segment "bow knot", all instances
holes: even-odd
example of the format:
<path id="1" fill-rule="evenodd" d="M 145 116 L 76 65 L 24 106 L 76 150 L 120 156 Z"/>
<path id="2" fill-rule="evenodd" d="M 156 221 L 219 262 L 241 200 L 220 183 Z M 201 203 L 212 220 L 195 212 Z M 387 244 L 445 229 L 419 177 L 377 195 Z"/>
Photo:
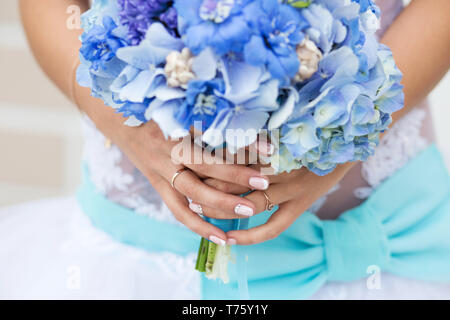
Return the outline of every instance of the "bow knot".
<path id="1" fill-rule="evenodd" d="M 323 222 L 323 228 L 324 248 L 328 269 L 328 277 L 329 281 L 349 281 L 359 279 L 367 276 L 367 270 L 369 266 L 375 265 L 382 269 L 388 264 L 390 256 L 388 244 L 388 239 L 379 221 L 373 213 L 369 211 L 363 214 L 358 210 L 350 210 L 342 219 L 326 221 Z"/>

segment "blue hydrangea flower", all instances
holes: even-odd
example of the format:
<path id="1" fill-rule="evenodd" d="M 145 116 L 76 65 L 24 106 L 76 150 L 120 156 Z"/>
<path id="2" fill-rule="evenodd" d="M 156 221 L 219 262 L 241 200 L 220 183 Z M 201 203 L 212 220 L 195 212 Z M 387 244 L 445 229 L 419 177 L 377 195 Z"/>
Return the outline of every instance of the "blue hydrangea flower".
<path id="1" fill-rule="evenodd" d="M 218 96 L 217 93 L 223 93 L 225 89 L 225 82 L 221 79 L 214 79 L 210 80 L 201 80 L 191 81 L 186 92 L 186 98 L 176 113 L 176 118 L 185 129 L 189 130 L 191 126 L 196 125 L 196 128 L 203 131 L 207 128 L 209 128 L 219 113 L 224 109 L 231 107 L 231 103 L 225 99 Z"/>
<path id="2" fill-rule="evenodd" d="M 185 40 L 187 46 L 194 54 L 198 54 L 209 46 L 218 54 L 221 55 L 230 51 L 241 51 L 243 44 L 249 40 L 250 31 L 243 16 L 242 10 L 250 0 L 175 0 L 175 7 L 182 20 L 183 25 L 182 30 Z"/>
<path id="3" fill-rule="evenodd" d="M 271 166 L 275 172 L 291 172 L 292 170 L 296 170 L 302 168 L 303 166 L 301 162 L 298 159 L 294 158 L 290 151 L 286 147 L 284 144 L 280 144 L 277 151 L 270 159 Z"/>
<path id="4" fill-rule="evenodd" d="M 299 62 L 296 51 L 296 47 L 304 38 L 302 31 L 309 25 L 300 13 L 289 5 L 279 3 L 277 0 L 262 0 L 260 1 L 254 1 L 243 9 L 245 16 L 252 30 L 252 35 L 250 41 L 245 45 L 244 50 L 245 61 L 250 64 L 257 66 L 266 65 L 272 76 L 284 82 L 295 75 L 299 67 Z"/>
<path id="5" fill-rule="evenodd" d="M 109 61 L 115 57 L 118 49 L 125 46 L 127 44 L 124 39 L 122 39 L 117 31 L 118 26 L 111 17 L 107 16 L 103 18 L 103 24 L 94 26 L 87 32 L 81 36 L 82 45 L 80 52 L 84 59 L 92 63 L 91 68 L 96 71 L 102 68 Z"/>
<path id="6" fill-rule="evenodd" d="M 266 126 L 270 113 L 276 111 L 279 107 L 278 98 L 280 94 L 279 89 L 279 81 L 275 79 L 271 79 L 269 73 L 263 68 L 250 65 L 244 62 L 241 58 L 232 56 L 223 59 L 220 64 L 221 72 L 225 80 L 225 92 L 215 92 L 221 98 L 223 98 L 230 103 L 230 107 L 222 110 L 217 116 L 215 120 L 205 132 L 203 140 L 210 145 L 216 146 L 222 142 L 215 140 L 217 134 L 220 133 L 224 139 L 230 152 L 234 152 L 243 147 L 247 146 L 255 141 L 260 130 Z"/>
<path id="7" fill-rule="evenodd" d="M 103 99 L 106 105 L 117 108 L 121 105 L 116 102 L 109 88 L 111 84 L 124 68 L 125 64 L 116 58 L 116 54 L 117 50 L 126 45 L 124 29 L 116 24 L 112 18 L 108 16 L 103 16 L 103 10 L 109 13 L 108 7 L 103 7 L 99 6 L 100 2 L 96 1 L 100 14 L 94 14 L 90 12 L 92 20 L 84 20 L 92 23 L 87 31 L 81 36 L 82 46 L 80 50 L 80 57 L 81 63 L 77 71 L 77 80 L 82 86 L 86 86 L 92 88 L 91 95 Z M 92 17 L 99 19 L 102 17 L 101 24 L 97 24 Z"/>

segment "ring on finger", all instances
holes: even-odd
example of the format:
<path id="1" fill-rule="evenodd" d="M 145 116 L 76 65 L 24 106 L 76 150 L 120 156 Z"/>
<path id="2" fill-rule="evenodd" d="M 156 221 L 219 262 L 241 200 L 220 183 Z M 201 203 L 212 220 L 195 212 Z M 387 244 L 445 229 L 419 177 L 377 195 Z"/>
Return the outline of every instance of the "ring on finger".
<path id="1" fill-rule="evenodd" d="M 186 168 L 188 167 L 183 167 L 185 168 L 182 168 L 175 172 L 173 176 L 172 175 L 171 184 L 172 188 L 176 190 L 176 189 L 174 184 L 177 177 L 182 173 L 190 169 Z"/>
<path id="2" fill-rule="evenodd" d="M 272 203 L 269 197 L 266 192 L 262 191 L 263 194 L 266 200 L 266 211 L 272 211 L 275 206 L 276 205 Z"/>

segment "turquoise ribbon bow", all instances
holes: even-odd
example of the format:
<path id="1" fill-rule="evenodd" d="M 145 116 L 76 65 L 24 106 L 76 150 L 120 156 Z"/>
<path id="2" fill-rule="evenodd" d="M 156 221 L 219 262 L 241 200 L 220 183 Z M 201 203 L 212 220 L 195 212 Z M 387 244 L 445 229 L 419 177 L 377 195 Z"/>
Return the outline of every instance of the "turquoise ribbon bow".
<path id="1" fill-rule="evenodd" d="M 432 281 L 450 282 L 450 177 L 437 148 L 433 145 L 375 190 L 368 200 L 361 205 L 344 213 L 336 220 L 322 221 L 310 212 L 303 213 L 279 238 L 247 247 L 248 263 L 247 267 L 250 297 L 256 299 L 295 299 L 308 298 L 327 281 L 352 281 L 369 276 L 368 268 L 374 265 L 383 271 L 401 276 Z M 237 283 L 225 286 L 216 282 L 204 281 L 203 286 L 204 297 L 214 299 L 237 298 Z M 268 217 L 268 212 L 253 217 L 250 221 L 250 227 L 264 223 Z M 234 270 L 234 278 L 240 270 Z"/>
<path id="2" fill-rule="evenodd" d="M 311 297 L 326 281 L 350 281 L 367 277 L 368 267 L 376 265 L 380 270 L 401 276 L 431 281 L 450 282 L 450 177 L 436 146 L 432 145 L 376 189 L 369 199 L 359 206 L 342 214 L 337 220 L 323 221 L 310 212 L 305 212 L 284 232 L 277 238 L 260 244 L 244 247 L 247 256 L 248 290 L 251 299 L 299 299 Z M 152 251 L 171 251 L 182 255 L 196 252 L 200 238 L 185 228 L 147 218 L 115 204 L 97 193 L 87 177 L 79 193 L 79 199 L 83 209 L 95 225 L 122 242 Z M 203 297 L 207 299 L 236 299 L 240 297 L 238 285 L 239 268 L 230 268 L 231 283 L 226 285 L 219 282 L 202 279 Z M 271 213 L 265 212 L 250 218 L 249 227 L 260 225 L 268 219 Z"/>

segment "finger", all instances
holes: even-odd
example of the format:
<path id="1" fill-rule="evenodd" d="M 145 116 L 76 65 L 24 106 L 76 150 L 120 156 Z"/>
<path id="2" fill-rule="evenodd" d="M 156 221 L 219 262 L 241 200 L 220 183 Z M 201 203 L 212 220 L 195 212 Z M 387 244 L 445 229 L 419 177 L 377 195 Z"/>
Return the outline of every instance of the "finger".
<path id="1" fill-rule="evenodd" d="M 193 145 L 190 140 L 186 139 L 181 145 L 178 145 L 172 150 L 171 157 L 173 164 L 177 165 L 181 164 L 189 168 L 197 174 L 233 183 L 254 189 L 263 190 L 267 189 L 269 184 L 269 180 L 257 171 L 247 167 L 245 165 L 231 164 L 227 164 L 221 156 L 217 156 L 217 149 L 214 155 L 210 150 L 204 150 L 197 145 Z"/>
<path id="2" fill-rule="evenodd" d="M 216 208 L 212 208 L 205 205 L 201 205 L 197 203 L 193 202 L 191 202 L 188 207 L 193 212 L 210 218 L 219 219 L 239 219 L 246 218 L 250 217 L 246 215 L 233 214 L 223 211 L 220 209 Z"/>
<path id="3" fill-rule="evenodd" d="M 228 164 L 241 164 L 247 166 L 260 163 L 266 163 L 269 156 L 273 153 L 274 149 L 273 145 L 269 142 L 257 140 L 252 144 L 245 148 L 238 149 L 236 153 L 232 153 L 226 148 L 216 150 L 215 155 L 221 156 L 225 159 Z M 264 161 L 261 160 L 264 159 Z"/>
<path id="4" fill-rule="evenodd" d="M 255 211 L 255 205 L 249 200 L 239 196 L 225 193 L 207 185 L 200 180 L 193 172 L 185 171 L 176 178 L 174 185 L 177 190 L 184 195 L 189 198 L 195 203 L 209 207 L 218 208 L 222 211 L 232 215 L 237 214 L 247 216 L 253 215 Z"/>
<path id="5" fill-rule="evenodd" d="M 204 164 L 187 164 L 185 165 L 194 171 L 212 178 L 239 185 L 250 189 L 265 190 L 269 187 L 270 182 L 268 178 L 258 172 L 258 171 L 242 165 L 232 164 L 216 164 L 212 165 Z"/>
<path id="6" fill-rule="evenodd" d="M 250 165 L 251 164 L 255 164 L 259 162 L 259 157 L 267 157 L 273 154 L 275 147 L 270 141 L 269 137 L 267 136 L 267 132 L 262 132 L 262 134 L 259 134 L 256 141 L 248 146 L 249 147 L 239 149 L 236 153 L 232 153 L 225 147 L 219 147 L 214 149 L 216 155 L 222 158 L 227 161 L 227 163 Z M 202 133 L 195 129 L 191 129 L 190 133 L 192 137 L 201 137 Z"/>
<path id="7" fill-rule="evenodd" d="M 185 196 L 191 199 L 196 203 L 214 208 L 220 208 L 221 210 L 230 214 L 237 214 L 249 216 L 254 214 L 255 206 L 251 201 L 236 195 L 227 194 L 211 187 L 202 182 L 195 173 L 189 170 L 182 171 L 182 172 L 175 176 L 176 172 L 183 168 L 182 166 L 176 165 L 167 160 L 166 156 L 163 154 L 155 156 L 153 161 L 158 162 L 159 174 L 165 178 L 169 183 L 173 183 L 176 190 Z"/>
<path id="8" fill-rule="evenodd" d="M 272 210 L 274 205 L 279 205 L 291 200 L 301 197 L 303 189 L 299 186 L 300 182 L 292 181 L 291 183 L 279 184 L 275 184 L 265 191 L 254 191 L 244 197 L 251 201 L 255 206 L 255 214 L 261 213 L 267 210 Z M 190 209 L 197 213 L 199 213 L 211 218 L 222 219 L 243 218 L 245 217 L 235 217 L 227 215 L 221 208 L 206 206 L 195 202 L 190 205 Z"/>
<path id="9" fill-rule="evenodd" d="M 204 183 L 216 189 L 225 193 L 237 195 L 241 195 L 246 193 L 250 191 L 251 190 L 250 188 L 231 183 L 216 179 L 210 178 L 203 180 Z"/>
<path id="10" fill-rule="evenodd" d="M 250 245 L 259 243 L 274 239 L 277 237 L 291 225 L 306 209 L 302 207 L 300 200 L 292 200 L 280 206 L 279 210 L 272 214 L 265 224 L 246 230 L 234 230 L 226 233 L 229 244 Z"/>
<path id="11" fill-rule="evenodd" d="M 158 191 L 162 198 L 176 219 L 192 231 L 204 238 L 208 239 L 219 245 L 224 245 L 227 239 L 226 234 L 220 229 L 202 219 L 202 218 L 188 209 L 187 204 L 188 203 L 185 197 L 173 189 L 169 183 L 161 176 L 155 173 L 148 173 L 147 176 L 149 180 Z"/>
<path id="12" fill-rule="evenodd" d="M 273 168 L 268 164 L 256 164 L 249 167 L 257 171 L 269 178 L 270 184 L 283 183 L 298 179 L 299 179 L 308 173 L 308 169 L 304 168 L 293 170 L 289 172 L 284 172 L 277 174 Z"/>
<path id="13" fill-rule="evenodd" d="M 272 155 L 274 153 L 275 149 L 274 145 L 270 142 L 270 139 L 268 139 L 267 135 L 258 135 L 258 137 L 257 141 L 250 146 L 250 151 L 253 147 L 257 153 L 261 156 L 264 157 L 268 157 Z"/>

